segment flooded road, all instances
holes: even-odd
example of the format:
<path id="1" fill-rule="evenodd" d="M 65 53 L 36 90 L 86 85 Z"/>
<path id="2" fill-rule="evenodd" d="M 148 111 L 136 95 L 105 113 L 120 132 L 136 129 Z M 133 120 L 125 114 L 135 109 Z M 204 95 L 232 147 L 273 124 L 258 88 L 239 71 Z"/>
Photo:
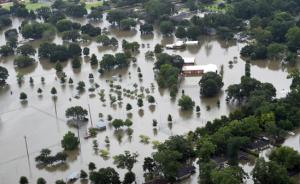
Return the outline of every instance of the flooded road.
<path id="1" fill-rule="evenodd" d="M 223 91 L 217 98 L 205 99 L 199 97 L 200 89 L 198 85 L 200 77 L 185 78 L 181 83 L 177 99 L 172 101 L 167 90 L 159 90 L 153 74 L 154 61 L 145 59 L 145 53 L 149 50 L 153 50 L 156 44 L 166 44 L 176 42 L 175 38 L 165 38 L 156 30 L 152 36 L 141 36 L 137 26 L 136 31 L 122 32 L 110 28 L 111 35 L 116 37 L 119 41 L 119 46 L 117 50 L 100 47 L 95 41 L 83 46 L 88 46 L 91 53 L 95 53 L 100 61 L 104 54 L 122 51 L 121 44 L 122 40 L 136 41 L 146 46 L 140 48 L 140 53 L 136 55 L 137 60 L 136 64 L 131 63 L 129 68 L 110 72 L 101 77 L 96 69 L 91 68 L 90 63 L 83 56 L 82 68 L 78 71 L 72 69 L 70 62 L 63 63 L 64 71 L 68 77 L 72 77 L 75 85 L 61 84 L 56 78 L 56 74 L 52 64 L 46 61 L 41 61 L 31 67 L 17 71 L 13 65 L 13 58 L 1 58 L 1 66 L 5 66 L 9 71 L 10 75 L 8 81 L 9 87 L 0 91 L 0 183 L 16 183 L 22 175 L 27 176 L 31 182 L 35 182 L 38 177 L 44 177 L 48 183 L 54 183 L 55 180 L 64 179 L 71 173 L 83 169 L 87 171 L 89 162 L 95 162 L 98 167 L 114 166 L 112 157 L 127 150 L 139 153 L 138 162 L 133 169 L 137 177 L 137 183 L 142 183 L 144 179 L 142 169 L 144 157 L 149 156 L 153 151 L 151 141 L 163 141 L 172 135 L 183 134 L 198 127 L 204 126 L 207 121 L 227 114 L 236 108 L 225 102 L 225 90 L 230 84 L 240 83 L 240 78 L 244 73 L 245 62 L 239 57 L 239 52 L 243 44 L 221 42 L 213 38 L 201 38 L 199 46 L 191 47 L 181 51 L 165 50 L 170 54 L 177 54 L 183 57 L 196 57 L 196 64 L 207 64 L 212 63 L 217 65 L 219 70 L 224 64 L 224 84 Z M 70 153 L 66 165 L 49 169 L 37 169 L 34 159 L 42 148 L 50 148 L 53 154 L 62 150 L 60 142 L 64 134 L 69 130 L 77 134 L 77 129 L 67 125 L 67 119 L 64 111 L 71 106 L 80 105 L 87 109 L 90 104 L 93 122 L 99 120 L 99 113 L 117 118 L 125 119 L 128 115 L 125 108 L 128 102 L 134 107 L 131 111 L 134 131 L 132 136 L 127 136 L 125 127 L 123 132 L 115 132 L 113 128 L 109 128 L 105 131 L 98 134 L 96 138 L 92 138 L 87 140 L 83 138 L 91 122 L 82 125 L 79 130 L 80 140 L 80 150 Z M 259 80 L 272 83 L 277 88 L 277 96 L 281 97 L 285 95 L 281 90 L 288 90 L 291 82 L 287 77 L 288 69 L 282 67 L 280 63 L 275 61 L 260 61 L 251 64 L 251 75 Z M 138 84 L 138 89 L 142 87 L 151 89 L 151 83 L 156 87 L 149 93 L 155 97 L 156 103 L 151 106 L 144 98 L 144 105 L 140 110 L 137 105 L 137 100 L 124 96 L 120 104 L 110 105 L 109 100 L 109 94 L 116 94 L 110 91 L 110 86 L 106 81 L 121 73 L 121 81 L 114 81 L 125 89 L 135 90 L 134 84 Z M 201 107 L 201 114 L 181 112 L 177 104 L 177 100 L 183 90 Z M 88 79 L 89 72 L 94 74 L 95 80 L 100 86 L 93 98 L 87 89 L 79 99 L 71 98 L 76 92 L 76 85 L 78 81 L 84 81 L 88 90 L 92 83 Z M 108 149 L 110 153 L 110 158 L 105 159 L 94 153 L 92 141 L 97 140 L 99 144 L 99 149 Z M 21 104 L 19 100 L 20 91 L 28 94 L 28 104 Z M 24 74 L 25 81 L 20 87 L 17 83 L 16 76 L 18 72 Z M 105 90 L 106 102 L 101 102 L 97 94 L 101 89 Z M 149 136 L 151 140 L 149 144 L 140 143 L 140 135 Z M 57 101 L 53 100 L 49 90 L 55 86 L 57 90 Z M 29 153 L 29 162 L 26 155 L 24 136 L 27 137 Z M 230 69 L 228 62 L 238 56 L 237 63 Z M 197 183 L 199 175 L 195 174 L 187 183 Z M 153 118 L 159 122 L 157 131 L 153 130 L 152 122 Z M 168 125 L 167 118 L 168 114 L 172 114 L 173 120 L 172 126 Z M 17 28 L 22 21 L 13 18 L 13 27 Z M 110 147 L 106 148 L 104 140 L 107 135 L 110 140 Z M 137 70 L 139 66 L 143 75 L 143 80 L 139 80 Z M 104 21 L 95 25 L 102 27 L 108 27 L 108 23 Z M 56 36 L 53 43 L 62 44 L 61 38 Z M 39 97 L 37 93 L 38 88 L 43 89 L 43 95 Z M 34 85 L 29 85 L 29 77 L 34 78 Z M 126 171 L 118 169 L 121 179 Z M 36 41 L 32 43 L 37 49 L 40 42 Z M 45 77 L 45 84 L 41 84 L 41 77 Z M 2 44 L 4 44 L 4 34 L 0 38 Z M 211 107 L 210 111 L 205 110 L 207 106 Z M 216 103 L 220 99 L 220 108 Z M 295 143 L 298 147 L 300 150 L 299 143 Z"/>

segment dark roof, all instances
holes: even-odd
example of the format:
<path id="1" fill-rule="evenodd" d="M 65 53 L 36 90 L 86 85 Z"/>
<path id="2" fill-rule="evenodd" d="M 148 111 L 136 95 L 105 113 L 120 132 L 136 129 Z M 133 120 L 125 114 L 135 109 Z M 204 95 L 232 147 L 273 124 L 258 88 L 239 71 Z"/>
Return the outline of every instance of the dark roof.
<path id="1" fill-rule="evenodd" d="M 196 168 L 194 167 L 196 166 L 188 166 L 184 167 L 178 170 L 176 175 L 178 178 L 191 174 L 195 173 Z"/>
<path id="2" fill-rule="evenodd" d="M 259 138 L 261 139 L 257 139 L 250 143 L 247 147 L 251 149 L 257 149 L 262 148 L 270 144 L 270 141 L 265 139 Z"/>
<path id="3" fill-rule="evenodd" d="M 227 159 L 225 157 L 215 156 L 211 158 L 213 159 L 211 160 L 214 160 L 217 164 L 221 164 L 227 162 Z"/>

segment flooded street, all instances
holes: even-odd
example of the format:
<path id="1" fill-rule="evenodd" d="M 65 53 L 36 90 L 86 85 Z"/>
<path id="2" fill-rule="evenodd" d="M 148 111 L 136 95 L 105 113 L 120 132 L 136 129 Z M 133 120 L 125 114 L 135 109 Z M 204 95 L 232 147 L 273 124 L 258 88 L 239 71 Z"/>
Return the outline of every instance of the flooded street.
<path id="1" fill-rule="evenodd" d="M 201 38 L 199 46 L 189 47 L 184 50 L 165 50 L 170 54 L 177 54 L 183 57 L 196 57 L 196 64 L 216 64 L 219 70 L 224 64 L 223 91 L 218 97 L 207 99 L 200 98 L 200 88 L 198 84 L 200 77 L 187 77 L 181 82 L 179 91 L 176 100 L 171 101 L 168 90 L 160 90 L 154 78 L 154 61 L 145 59 L 145 53 L 153 49 L 157 43 L 165 45 L 171 43 L 176 42 L 176 38 L 165 38 L 156 30 L 152 36 L 141 36 L 138 25 L 135 31 L 121 32 L 115 29 L 110 29 L 111 35 L 119 39 L 119 46 L 117 50 L 101 47 L 94 41 L 87 45 L 82 45 L 90 48 L 90 54 L 95 53 L 99 61 L 104 54 L 122 52 L 121 42 L 124 39 L 146 45 L 140 48 L 140 53 L 136 55 L 137 60 L 136 64 L 131 63 L 129 69 L 116 70 L 100 76 L 96 68 L 91 68 L 88 59 L 83 56 L 81 71 L 73 70 L 70 62 L 63 63 L 65 74 L 74 80 L 74 85 L 62 84 L 57 80 L 53 64 L 47 61 L 39 61 L 36 53 L 37 62 L 34 66 L 20 70 L 16 70 L 13 65 L 13 58 L 1 58 L 1 65 L 7 68 L 10 75 L 7 81 L 10 87 L 0 90 L 0 184 L 17 183 L 21 175 L 28 176 L 30 181 L 35 181 L 39 177 L 43 177 L 50 183 L 54 183 L 55 180 L 64 179 L 71 173 L 83 169 L 87 171 L 89 162 L 94 162 L 99 167 L 105 167 L 110 166 L 116 168 L 113 164 L 113 156 L 122 153 L 126 150 L 139 153 L 138 162 L 133 169 L 137 177 L 137 183 L 142 183 L 144 179 L 142 169 L 144 157 L 149 156 L 153 151 L 151 141 L 163 141 L 172 135 L 183 134 L 198 127 L 204 126 L 207 121 L 227 114 L 236 108 L 231 104 L 226 104 L 225 97 L 225 90 L 230 84 L 240 83 L 240 78 L 244 73 L 245 61 L 239 57 L 240 50 L 244 45 L 240 43 L 229 43 L 221 42 L 213 38 Z M 64 111 L 71 106 L 79 105 L 87 109 L 90 104 L 93 123 L 99 120 L 99 113 L 103 114 L 105 118 L 110 114 L 114 118 L 127 119 L 128 113 L 125 108 L 128 102 L 134 107 L 131 111 L 134 131 L 131 137 L 127 135 L 126 131 L 116 133 L 112 127 L 98 134 L 96 138 L 84 139 L 87 129 L 91 126 L 90 121 L 82 125 L 79 130 L 80 140 L 80 150 L 70 153 L 66 165 L 49 169 L 37 169 L 34 159 L 42 148 L 50 148 L 53 154 L 62 150 L 60 142 L 64 134 L 69 130 L 77 134 L 77 128 L 68 126 Z M 251 64 L 251 76 L 263 82 L 271 82 L 277 90 L 277 97 L 284 97 L 283 91 L 288 91 L 291 81 L 287 79 L 288 69 L 282 66 L 278 61 L 258 61 Z M 156 103 L 152 106 L 144 98 L 144 105 L 140 110 L 137 105 L 137 100 L 123 96 L 122 102 L 111 106 L 109 100 L 109 94 L 116 94 L 111 92 L 108 80 L 112 80 L 112 76 L 122 74 L 121 81 L 115 81 L 114 84 L 120 84 L 122 88 L 134 90 L 134 83 L 138 84 L 138 89 L 142 87 L 150 89 L 150 94 L 155 97 Z M 183 89 L 201 109 L 201 114 L 181 112 L 177 103 Z M 94 153 L 92 141 L 96 139 L 99 144 L 99 149 L 106 149 L 104 140 L 107 135 L 110 140 L 110 159 L 104 159 Z M 299 134 L 288 138 L 284 144 L 292 147 L 300 151 Z M 86 90 L 78 99 L 72 98 L 76 92 L 76 86 L 78 81 L 84 81 L 86 85 Z M 94 82 L 98 83 L 100 86 L 93 95 L 87 90 L 92 84 L 88 77 L 89 73 L 93 73 L 95 78 Z M 20 92 L 25 92 L 28 96 L 28 104 L 21 104 L 19 98 Z M 17 83 L 16 76 L 18 72 L 24 74 L 25 81 L 20 87 Z M 107 102 L 101 102 L 97 93 L 104 88 Z M 144 144 L 140 142 L 140 135 L 150 136 L 150 144 Z M 53 100 L 50 90 L 55 86 L 57 90 L 57 101 Z M 110 26 L 103 16 L 103 22 L 95 24 L 102 28 Z M 29 162 L 26 155 L 24 135 L 27 139 L 29 152 Z M 230 69 L 228 62 L 238 56 L 237 63 Z M 187 183 L 197 183 L 199 175 L 195 174 Z M 152 119 L 158 120 L 158 131 L 153 130 Z M 13 18 L 13 27 L 17 28 L 22 21 Z M 143 75 L 143 80 L 139 80 L 137 70 L 139 66 Z M 62 39 L 57 35 L 53 42 L 61 45 Z M 167 119 L 169 113 L 173 118 L 173 125 L 169 125 Z M 37 93 L 38 88 L 43 89 L 43 95 L 39 97 Z M 29 85 L 29 77 L 34 78 L 34 86 Z M 126 171 L 118 169 L 121 179 Z M 2 33 L 0 39 L 2 44 L 6 41 Z M 36 41 L 32 44 L 37 48 L 40 43 Z M 41 77 L 45 77 L 45 84 L 41 84 Z M 151 91 L 151 82 L 156 87 Z M 245 164 L 246 170 L 253 167 Z M 207 105 L 212 108 L 207 111 Z M 220 107 L 216 104 L 220 100 Z"/>

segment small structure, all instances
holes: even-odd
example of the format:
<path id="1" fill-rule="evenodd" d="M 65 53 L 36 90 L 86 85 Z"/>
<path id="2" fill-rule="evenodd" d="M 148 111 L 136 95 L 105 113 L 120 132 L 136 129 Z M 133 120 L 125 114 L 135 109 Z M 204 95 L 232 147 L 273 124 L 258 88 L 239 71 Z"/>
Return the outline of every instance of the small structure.
<path id="1" fill-rule="evenodd" d="M 186 41 L 185 43 L 187 46 L 198 45 L 199 43 L 199 41 Z"/>
<path id="2" fill-rule="evenodd" d="M 71 173 L 66 179 L 67 183 L 69 182 L 73 182 L 80 178 L 80 173 L 76 171 L 76 172 Z"/>
<path id="3" fill-rule="evenodd" d="M 183 57 L 184 62 L 184 66 L 193 65 L 195 64 L 195 58 L 193 57 Z"/>
<path id="4" fill-rule="evenodd" d="M 249 150 L 254 151 L 259 151 L 264 150 L 270 147 L 270 140 L 266 137 L 261 137 L 251 142 L 247 147 Z"/>
<path id="5" fill-rule="evenodd" d="M 168 49 L 181 49 L 185 47 L 186 46 L 184 42 L 182 41 L 178 41 L 173 44 L 167 44 L 166 47 Z"/>
<path id="6" fill-rule="evenodd" d="M 95 128 L 99 130 L 105 130 L 108 124 L 107 122 L 102 119 L 99 120 L 99 121 L 95 123 Z"/>
<path id="7" fill-rule="evenodd" d="M 185 76 L 198 76 L 208 72 L 216 72 L 217 74 L 217 66 L 213 64 L 210 64 L 206 65 L 193 65 L 183 66 L 182 70 L 182 74 Z"/>

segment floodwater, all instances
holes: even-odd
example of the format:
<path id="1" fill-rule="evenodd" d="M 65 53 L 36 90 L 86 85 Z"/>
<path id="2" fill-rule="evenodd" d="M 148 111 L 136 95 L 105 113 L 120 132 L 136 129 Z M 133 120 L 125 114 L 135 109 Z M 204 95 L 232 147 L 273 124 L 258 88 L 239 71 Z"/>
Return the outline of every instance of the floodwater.
<path id="1" fill-rule="evenodd" d="M 103 76 L 99 76 L 97 69 L 93 69 L 84 57 L 81 70 L 73 70 L 69 62 L 64 63 L 64 71 L 68 77 L 72 77 L 74 81 L 74 87 L 67 84 L 63 85 L 57 80 L 53 64 L 46 61 L 41 61 L 29 68 L 18 70 L 13 67 L 13 58 L 1 58 L 1 65 L 8 69 L 10 75 L 8 81 L 9 87 L 0 91 L 0 183 L 16 183 L 21 175 L 27 176 L 31 182 L 35 182 L 38 177 L 43 177 L 50 183 L 54 183 L 55 180 L 64 179 L 71 173 L 83 169 L 87 171 L 88 162 L 95 162 L 98 168 L 110 166 L 114 167 L 112 157 L 127 150 L 139 153 L 138 161 L 133 169 L 137 176 L 137 183 L 142 183 L 144 179 L 142 170 L 143 158 L 150 155 L 153 151 L 151 141 L 163 141 L 172 135 L 183 134 L 198 127 L 204 126 L 207 121 L 227 114 L 234 109 L 234 105 L 226 104 L 225 99 L 225 90 L 230 84 L 240 83 L 240 78 L 244 73 L 245 62 L 239 57 L 239 52 L 243 44 L 221 42 L 213 38 L 201 38 L 199 46 L 190 47 L 185 50 L 176 51 L 172 50 L 165 50 L 170 54 L 176 54 L 186 57 L 196 57 L 196 64 L 207 64 L 212 63 L 217 65 L 219 69 L 224 65 L 224 83 L 223 92 L 217 97 L 209 99 L 200 98 L 198 84 L 200 77 L 185 78 L 181 83 L 177 99 L 172 101 L 167 90 L 159 90 L 153 74 L 154 61 L 145 59 L 145 53 L 149 50 L 153 50 L 156 43 L 165 44 L 176 42 L 176 38 L 165 38 L 156 30 L 152 36 L 141 36 L 137 26 L 136 30 L 123 32 L 110 28 L 111 36 L 115 36 L 119 41 L 119 47 L 116 51 L 109 48 L 99 47 L 95 41 L 87 45 L 90 49 L 90 53 L 95 53 L 100 60 L 105 53 L 122 52 L 121 43 L 123 39 L 130 41 L 136 41 L 146 46 L 140 48 L 140 53 L 136 55 L 137 63 L 131 64 L 129 68 L 107 73 Z M 82 125 L 79 130 L 80 140 L 80 150 L 70 153 L 66 165 L 49 168 L 37 168 L 34 159 L 42 148 L 50 148 L 53 154 L 62 150 L 60 143 L 63 136 L 68 130 L 77 134 L 77 129 L 67 125 L 67 119 L 64 111 L 71 106 L 80 105 L 87 109 L 89 103 L 93 122 L 99 121 L 99 112 L 106 117 L 110 114 L 115 118 L 127 119 L 125 107 L 128 102 L 133 106 L 132 113 L 133 126 L 131 127 L 134 131 L 131 137 L 126 134 L 126 128 L 119 135 L 111 128 L 99 133 L 96 138 L 92 138 L 87 140 L 83 138 L 91 122 Z M 286 78 L 288 74 L 287 69 L 277 62 L 273 61 L 262 61 L 251 64 L 251 72 L 252 76 L 264 82 L 271 82 L 276 88 L 278 97 L 284 96 L 283 90 L 288 90 L 291 81 Z M 123 88 L 134 90 L 133 83 L 138 84 L 138 89 L 142 87 L 150 89 L 150 94 L 156 98 L 156 104 L 151 106 L 145 99 L 143 108 L 139 109 L 136 104 L 137 100 L 123 96 L 122 104 L 110 105 L 109 94 L 114 94 L 105 80 L 111 80 L 112 76 L 122 74 L 122 81 L 115 81 L 114 84 L 120 84 Z M 93 98 L 86 89 L 79 99 L 71 98 L 76 92 L 76 82 L 85 81 L 87 90 L 91 84 L 88 78 L 88 73 L 93 73 L 95 77 L 95 82 L 100 85 L 99 89 L 104 89 L 106 94 L 106 102 L 101 102 L 96 92 Z M 187 95 L 192 97 L 196 104 L 201 106 L 201 112 L 199 116 L 194 112 L 181 112 L 177 104 L 178 99 L 183 89 Z M 104 141 L 106 135 L 110 140 L 110 158 L 104 160 L 100 155 L 94 154 L 92 140 L 97 140 L 99 144 L 99 149 L 106 149 Z M 22 104 L 19 100 L 19 92 L 26 92 L 28 96 L 28 104 Z M 25 81 L 20 87 L 17 83 L 16 78 L 17 72 L 24 74 Z M 53 101 L 50 91 L 54 85 L 58 91 L 57 100 Z M 140 135 L 150 136 L 150 144 L 144 144 L 140 142 Z M 184 183 L 197 183 L 198 175 L 196 174 Z M 28 140 L 29 161 L 26 155 L 24 135 Z M 94 24 L 103 28 L 109 25 L 105 20 Z M 239 60 L 230 68 L 228 62 L 237 56 Z M 153 119 L 158 120 L 158 129 L 154 132 L 152 124 Z M 17 28 L 22 22 L 18 19 L 13 19 L 13 27 Z M 167 118 L 168 114 L 172 114 L 173 120 L 172 126 L 168 125 Z M 143 76 L 143 80 L 139 80 L 137 70 L 140 66 Z M 57 35 L 53 42 L 62 44 L 61 38 Z M 127 170 L 118 169 L 121 179 Z M 43 95 L 39 97 L 36 91 L 40 87 L 43 91 Z M 29 85 L 29 77 L 34 78 L 34 86 Z M 5 44 L 3 33 L 0 37 L 1 44 Z M 40 80 L 42 76 L 46 79 L 44 86 Z M 34 41 L 33 45 L 38 47 L 40 41 Z M 156 87 L 151 91 L 151 82 Z M 220 108 L 216 103 L 220 99 Z M 208 112 L 206 106 L 212 107 Z M 77 20 L 82 23 L 87 20 Z"/>

